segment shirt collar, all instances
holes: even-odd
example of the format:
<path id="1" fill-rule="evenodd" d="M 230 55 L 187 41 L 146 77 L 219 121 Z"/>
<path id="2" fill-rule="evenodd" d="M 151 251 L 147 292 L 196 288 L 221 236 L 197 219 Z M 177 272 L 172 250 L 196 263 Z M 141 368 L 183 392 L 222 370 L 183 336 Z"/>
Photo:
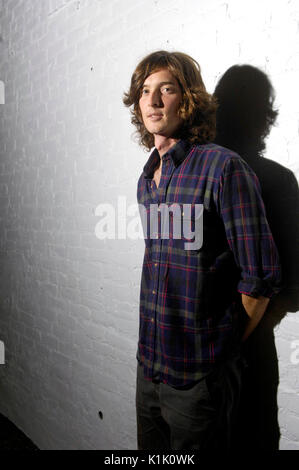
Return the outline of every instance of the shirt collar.
<path id="1" fill-rule="evenodd" d="M 162 159 L 166 159 L 169 155 L 172 159 L 175 167 L 179 166 L 187 156 L 192 145 L 191 143 L 185 140 L 181 140 L 172 147 L 162 157 Z M 146 179 L 150 178 L 153 179 L 154 171 L 157 167 L 160 161 L 160 156 L 158 150 L 155 148 L 151 154 L 143 170 L 144 171 L 144 175 Z"/>

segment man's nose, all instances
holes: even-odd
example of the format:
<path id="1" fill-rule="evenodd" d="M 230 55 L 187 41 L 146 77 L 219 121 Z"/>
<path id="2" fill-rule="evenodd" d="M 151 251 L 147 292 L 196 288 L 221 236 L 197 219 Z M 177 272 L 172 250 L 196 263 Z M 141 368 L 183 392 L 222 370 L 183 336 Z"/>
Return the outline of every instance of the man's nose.
<path id="1" fill-rule="evenodd" d="M 161 106 L 162 103 L 160 90 L 156 90 L 151 93 L 149 99 L 149 105 L 152 106 Z"/>

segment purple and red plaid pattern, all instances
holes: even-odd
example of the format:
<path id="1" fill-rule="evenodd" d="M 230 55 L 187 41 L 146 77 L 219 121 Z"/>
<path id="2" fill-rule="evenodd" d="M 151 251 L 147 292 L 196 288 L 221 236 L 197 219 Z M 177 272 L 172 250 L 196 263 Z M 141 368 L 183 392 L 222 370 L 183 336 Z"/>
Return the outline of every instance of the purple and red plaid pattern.
<path id="1" fill-rule="evenodd" d="M 192 145 L 182 139 L 162 157 L 162 174 L 158 190 L 152 177 L 161 159 L 156 148 L 148 159 L 138 183 L 137 201 L 149 212 L 152 204 L 176 204 L 203 205 L 203 243 L 199 249 L 185 250 L 186 239 L 172 237 L 173 217 L 170 217 L 169 238 L 161 238 L 160 227 L 155 238 L 146 237 L 144 258 L 141 282 L 139 339 L 137 357 L 144 369 L 145 376 L 149 379 L 155 378 L 173 386 L 184 386 L 197 381 L 212 370 L 214 364 L 228 357 L 240 345 L 242 308 L 241 293 L 254 297 L 263 296 L 270 297 L 279 290 L 280 268 L 278 253 L 267 221 L 258 178 L 245 161 L 236 153 L 214 144 L 202 145 Z M 190 226 L 193 230 L 195 225 L 194 211 L 191 211 Z"/>

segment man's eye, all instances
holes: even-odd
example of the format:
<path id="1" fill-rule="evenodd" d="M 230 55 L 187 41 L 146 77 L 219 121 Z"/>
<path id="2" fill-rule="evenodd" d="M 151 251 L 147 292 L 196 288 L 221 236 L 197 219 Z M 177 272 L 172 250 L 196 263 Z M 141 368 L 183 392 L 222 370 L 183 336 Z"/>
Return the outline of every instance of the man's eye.
<path id="1" fill-rule="evenodd" d="M 171 93 L 173 91 L 171 87 L 166 87 L 162 88 L 162 93 Z"/>

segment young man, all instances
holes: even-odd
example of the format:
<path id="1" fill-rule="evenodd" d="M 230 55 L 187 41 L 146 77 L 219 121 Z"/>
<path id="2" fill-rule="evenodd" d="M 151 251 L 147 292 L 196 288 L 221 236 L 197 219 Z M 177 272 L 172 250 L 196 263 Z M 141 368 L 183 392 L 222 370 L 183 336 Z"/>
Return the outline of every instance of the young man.
<path id="1" fill-rule="evenodd" d="M 136 400 L 139 449 L 210 450 L 230 451 L 232 428 L 239 397 L 243 362 L 240 354 L 241 344 L 252 332 L 263 316 L 271 296 L 279 290 L 280 268 L 276 247 L 267 222 L 257 177 L 247 164 L 236 153 L 212 143 L 215 133 L 216 103 L 206 91 L 197 62 L 184 53 L 159 51 L 151 54 L 141 61 L 133 74 L 130 88 L 124 99 L 125 106 L 132 106 L 132 122 L 137 128 L 141 144 L 149 150 L 155 146 L 138 181 L 138 201 L 150 215 L 152 206 L 179 207 L 186 212 L 193 231 L 201 224 L 202 242 L 200 246 L 185 245 L 190 238 L 174 236 L 175 214 L 170 212 L 169 237 L 162 237 L 160 228 L 149 236 L 147 231 L 140 295 L 140 319 Z M 199 206 L 204 209 L 199 214 L 195 209 Z"/>

